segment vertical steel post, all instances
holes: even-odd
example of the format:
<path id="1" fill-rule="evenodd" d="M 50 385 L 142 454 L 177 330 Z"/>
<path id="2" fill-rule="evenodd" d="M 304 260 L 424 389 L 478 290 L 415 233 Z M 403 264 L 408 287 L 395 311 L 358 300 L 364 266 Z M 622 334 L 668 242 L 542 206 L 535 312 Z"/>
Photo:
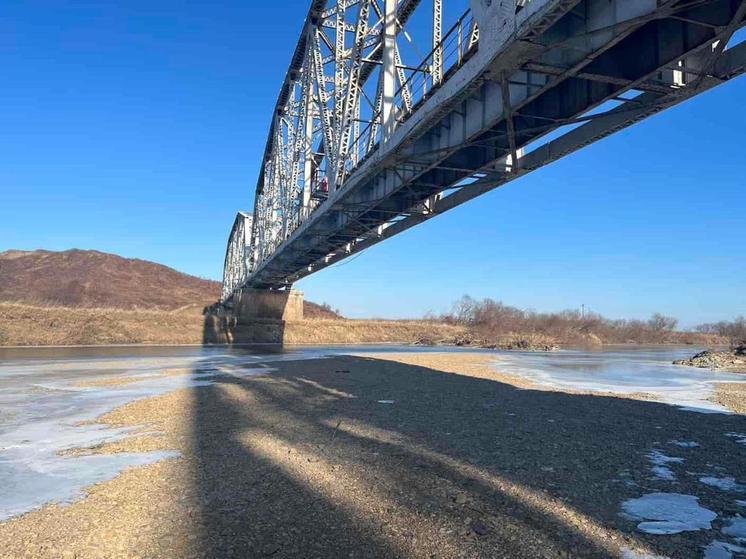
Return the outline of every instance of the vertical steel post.
<path id="1" fill-rule="evenodd" d="M 308 106 L 306 110 L 304 148 L 304 164 L 303 187 L 301 213 L 301 222 L 307 218 L 310 210 L 311 190 L 313 178 L 313 125 L 314 121 L 312 96 L 309 94 L 306 100 Z"/>
<path id="2" fill-rule="evenodd" d="M 381 112 L 382 144 L 389 140 L 395 129 L 396 123 L 395 97 L 396 91 L 396 18 L 397 4 L 396 0 L 385 0 L 383 35 L 383 47 L 381 75 L 382 84 L 382 108 Z"/>
<path id="3" fill-rule="evenodd" d="M 343 117 L 345 90 L 346 70 L 345 66 L 346 24 L 346 0 L 337 0 L 336 7 L 335 50 L 334 107 L 334 126 L 338 132 L 337 140 L 339 140 L 339 132 Z M 330 146 L 327 149 L 327 156 L 332 162 L 332 167 L 336 172 L 337 167 L 340 163 L 337 158 L 338 154 L 338 148 Z M 328 173 L 330 191 L 336 189 L 336 184 L 337 172 Z"/>
<path id="4" fill-rule="evenodd" d="M 441 43 L 442 37 L 442 0 L 433 0 L 433 26 L 432 45 L 433 49 L 432 62 L 432 79 L 433 85 L 437 85 L 442 81 L 443 73 L 443 48 Z"/>
<path id="5" fill-rule="evenodd" d="M 305 115 L 305 125 L 303 145 L 303 155 L 304 159 L 303 176 L 303 187 L 299 223 L 302 223 L 307 218 L 310 213 L 310 204 L 312 191 L 313 171 L 313 146 L 314 112 L 313 77 L 313 50 L 314 46 L 313 37 L 313 29 L 311 26 L 307 33 L 307 44 L 309 45 L 304 66 L 304 80 L 305 94 L 302 102 L 305 103 L 304 112 L 300 113 Z"/>

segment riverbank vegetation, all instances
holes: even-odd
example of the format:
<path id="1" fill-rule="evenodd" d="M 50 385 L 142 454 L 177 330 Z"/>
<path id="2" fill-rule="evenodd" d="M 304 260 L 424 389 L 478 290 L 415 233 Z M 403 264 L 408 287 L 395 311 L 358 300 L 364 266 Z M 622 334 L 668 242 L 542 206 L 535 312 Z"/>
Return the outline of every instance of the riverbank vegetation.
<path id="1" fill-rule="evenodd" d="M 544 313 L 522 310 L 490 299 L 478 300 L 463 296 L 448 313 L 419 320 L 352 320 L 341 317 L 327 305 L 305 304 L 306 321 L 286 322 L 284 336 L 285 344 L 321 344 L 414 343 L 422 345 L 448 345 L 527 350 L 548 350 L 561 346 L 581 346 L 611 344 L 689 344 L 701 346 L 725 345 L 738 337 L 744 319 L 698 328 L 694 331 L 678 331 L 676 319 L 657 314 L 646 320 L 612 320 L 596 314 L 571 311 Z M 0 346 L 136 344 L 202 344 L 204 319 L 202 305 L 194 304 L 171 310 L 143 309 L 87 308 L 0 302 Z"/>
<path id="2" fill-rule="evenodd" d="M 7 251 L 0 254 L 0 345 L 196 344 L 202 343 L 204 323 L 203 308 L 217 300 L 221 283 L 188 275 L 159 264 L 100 252 L 73 249 L 68 251 Z M 733 348 L 746 339 L 746 319 L 702 325 L 691 331 L 679 331 L 676 318 L 655 314 L 646 320 L 611 320 L 595 313 L 572 310 L 544 313 L 516 308 L 491 299 L 477 300 L 465 295 L 454 304 L 450 312 L 417 320 L 352 320 L 344 318 L 328 304 L 315 304 L 306 300 L 304 307 L 305 321 L 287 323 L 284 329 L 285 344 L 354 344 L 387 342 L 546 350 L 559 346 L 577 345 L 683 343 L 703 346 L 731 344 Z"/>
<path id="3" fill-rule="evenodd" d="M 202 339 L 202 305 L 193 305 L 174 310 L 138 310 L 107 308 L 81 308 L 57 306 L 40 306 L 15 303 L 0 303 L 0 346 L 82 345 L 129 344 L 189 344 L 200 343 Z"/>
<path id="4" fill-rule="evenodd" d="M 80 308 L 56 306 L 40 306 L 0 302 L 0 346 L 139 344 L 156 344 L 177 345 L 202 343 L 204 318 L 202 305 L 192 305 L 173 310 L 151 310 L 99 308 Z M 455 340 L 466 336 L 465 328 L 457 325 L 419 320 L 347 320 L 340 317 L 322 305 L 306 304 L 305 310 L 308 320 L 285 323 L 284 342 L 288 344 L 325 344 L 414 343 L 422 339 Z"/>
<path id="5" fill-rule="evenodd" d="M 741 316 L 731 321 L 722 321 L 715 323 L 708 323 L 697 326 L 695 330 L 704 334 L 715 335 L 727 339 L 731 349 L 735 349 L 746 346 L 746 317 Z"/>
<path id="6" fill-rule="evenodd" d="M 570 310 L 550 313 L 519 309 L 491 299 L 478 300 L 466 295 L 453 304 L 451 311 L 438 316 L 429 316 L 430 320 L 461 326 L 467 330 L 472 339 L 462 340 L 462 345 L 476 345 L 523 349 L 546 349 L 561 345 L 589 345 L 633 343 L 638 344 L 681 344 L 718 345 L 726 343 L 727 339 L 718 329 L 689 331 L 677 331 L 678 319 L 656 313 L 646 320 L 634 319 L 610 319 L 595 313 Z"/>

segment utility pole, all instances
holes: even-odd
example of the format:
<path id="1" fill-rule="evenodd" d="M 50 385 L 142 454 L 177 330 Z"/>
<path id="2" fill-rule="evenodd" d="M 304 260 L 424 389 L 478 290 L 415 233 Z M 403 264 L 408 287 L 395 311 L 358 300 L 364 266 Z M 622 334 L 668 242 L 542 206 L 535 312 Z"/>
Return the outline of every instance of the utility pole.
<path id="1" fill-rule="evenodd" d="M 581 304 L 581 318 L 584 319 L 585 317 L 585 304 Z"/>

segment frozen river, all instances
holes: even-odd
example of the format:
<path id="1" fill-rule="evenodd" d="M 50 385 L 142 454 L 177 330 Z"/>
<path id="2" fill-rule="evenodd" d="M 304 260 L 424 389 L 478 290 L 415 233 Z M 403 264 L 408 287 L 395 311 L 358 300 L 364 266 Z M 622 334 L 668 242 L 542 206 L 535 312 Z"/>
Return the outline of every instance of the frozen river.
<path id="1" fill-rule="evenodd" d="M 113 478 L 126 467 L 146 464 L 173 456 L 165 452 L 130 454 L 69 454 L 70 449 L 93 446 L 128 436 L 127 430 L 107 427 L 90 421 L 109 411 L 134 400 L 189 387 L 208 385 L 219 372 L 243 376 L 271 372 L 271 361 L 316 358 L 326 355 L 413 351 L 465 351 L 460 349 L 387 346 L 298 348 L 263 354 L 254 350 L 188 347 L 133 347 L 0 349 L 0 521 L 23 513 L 50 502 L 70 502 L 81 496 L 84 487 Z M 712 373 L 708 371 L 670 365 L 672 360 L 693 354 L 694 348 L 613 348 L 602 351 L 563 351 L 545 354 L 488 352 L 496 357 L 496 366 L 503 372 L 527 378 L 547 388 L 591 390 L 624 394 L 642 392 L 651 394 L 658 400 L 690 410 L 713 412 L 725 411 L 708 400 L 715 381 L 742 381 L 743 376 Z M 135 376 L 136 382 L 117 384 L 97 382 Z"/>

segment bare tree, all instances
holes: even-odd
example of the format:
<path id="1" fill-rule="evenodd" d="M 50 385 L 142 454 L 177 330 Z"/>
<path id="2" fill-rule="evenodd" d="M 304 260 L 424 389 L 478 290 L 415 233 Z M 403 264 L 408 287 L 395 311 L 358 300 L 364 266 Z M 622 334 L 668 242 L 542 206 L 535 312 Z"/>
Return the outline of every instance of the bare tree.
<path id="1" fill-rule="evenodd" d="M 729 339 L 730 348 L 734 349 L 746 346 L 746 318 L 739 316 L 731 322 L 719 323 L 719 333 Z"/>
<path id="2" fill-rule="evenodd" d="M 672 317 L 666 316 L 659 313 L 654 313 L 648 321 L 648 325 L 653 331 L 661 333 L 674 331 L 678 323 L 677 319 Z"/>
<path id="3" fill-rule="evenodd" d="M 474 314 L 478 303 L 477 301 L 468 295 L 464 295 L 453 304 L 450 316 L 456 323 L 463 324 L 468 324 L 473 322 L 475 318 Z"/>
<path id="4" fill-rule="evenodd" d="M 707 323 L 696 326 L 695 331 L 711 334 L 716 334 L 727 339 L 731 348 L 734 349 L 746 346 L 746 317 L 740 316 L 731 321 L 722 321 L 715 323 Z"/>
<path id="5" fill-rule="evenodd" d="M 640 343 L 658 342 L 675 337 L 678 320 L 656 312 L 649 320 L 611 320 L 594 313 L 582 314 L 576 310 L 567 310 L 555 313 L 540 313 L 535 311 L 519 309 L 489 298 L 480 300 L 465 295 L 453 304 L 451 312 L 441 316 L 441 320 L 449 323 L 467 326 L 484 339 L 502 338 L 513 335 L 536 335 L 548 337 L 568 343 L 584 343 L 590 339 L 599 339 L 611 343 L 635 342 Z"/>

